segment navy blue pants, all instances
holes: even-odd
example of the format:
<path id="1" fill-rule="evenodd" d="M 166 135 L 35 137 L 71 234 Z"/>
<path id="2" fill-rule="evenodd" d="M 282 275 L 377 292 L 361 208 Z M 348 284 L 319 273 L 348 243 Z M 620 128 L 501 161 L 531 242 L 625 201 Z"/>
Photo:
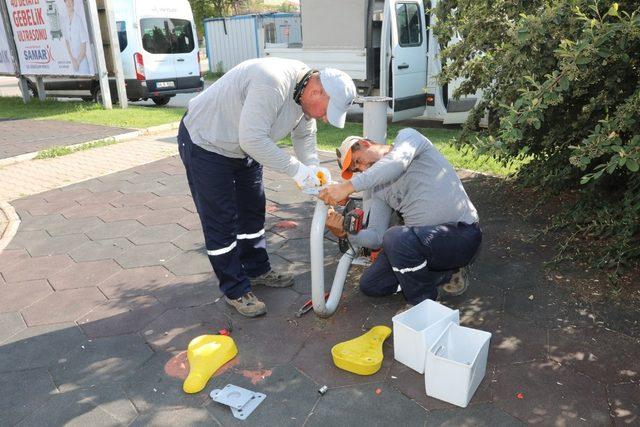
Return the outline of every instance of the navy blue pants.
<path id="1" fill-rule="evenodd" d="M 266 240 L 264 227 L 266 202 L 262 176 L 262 165 L 249 157 L 240 159 L 226 157 L 206 150 L 194 144 L 184 124 L 181 122 L 178 134 L 179 153 L 186 170 L 186 174 L 194 202 L 202 224 L 208 256 L 214 271 L 219 281 L 221 291 L 229 298 L 239 298 L 251 290 L 249 277 L 256 277 L 269 271 L 270 266 L 266 248 Z"/>
<path id="2" fill-rule="evenodd" d="M 482 232 L 478 224 L 467 224 L 460 222 L 429 226 L 393 226 L 384 233 L 382 250 L 372 265 L 364 271 L 360 281 L 360 289 L 368 296 L 385 296 L 395 293 L 399 284 L 407 301 L 415 305 L 426 299 L 436 300 L 437 294 L 437 287 L 449 281 L 453 273 L 458 269 L 471 263 L 479 248 L 482 238 Z"/>

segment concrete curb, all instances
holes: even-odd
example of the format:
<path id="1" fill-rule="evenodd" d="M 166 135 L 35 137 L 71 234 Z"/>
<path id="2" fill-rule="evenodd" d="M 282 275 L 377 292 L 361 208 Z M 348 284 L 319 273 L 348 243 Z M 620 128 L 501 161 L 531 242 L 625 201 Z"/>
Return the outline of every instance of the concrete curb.
<path id="1" fill-rule="evenodd" d="M 6 202 L 0 201 L 0 208 L 1 214 L 6 218 L 8 222 L 4 228 L 4 230 L 0 230 L 0 253 L 6 248 L 13 238 L 17 232 L 20 224 L 20 219 L 15 210 L 10 204 Z"/>
<path id="2" fill-rule="evenodd" d="M 69 148 L 71 149 L 81 147 L 85 145 L 103 141 L 114 142 L 124 142 L 139 137 L 176 129 L 179 127 L 179 121 L 166 124 L 155 126 L 121 134 L 96 140 L 88 141 L 77 144 L 65 146 L 65 148 Z M 27 153 L 8 158 L 0 159 L 0 168 L 10 165 L 34 159 L 42 151 L 47 151 L 45 150 L 35 152 Z"/>

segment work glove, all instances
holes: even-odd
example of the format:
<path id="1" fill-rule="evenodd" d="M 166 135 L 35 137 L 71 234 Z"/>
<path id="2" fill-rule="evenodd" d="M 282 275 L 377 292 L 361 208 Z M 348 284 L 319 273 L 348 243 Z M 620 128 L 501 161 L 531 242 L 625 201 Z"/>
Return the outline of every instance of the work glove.
<path id="1" fill-rule="evenodd" d="M 320 181 L 315 172 L 313 168 L 300 163 L 298 170 L 293 177 L 293 179 L 300 190 L 305 191 L 312 190 L 320 186 Z"/>
<path id="2" fill-rule="evenodd" d="M 314 166 L 309 166 L 312 170 L 314 175 L 319 179 L 320 185 L 320 186 L 324 186 L 331 182 L 331 176 L 330 172 L 327 168 L 313 165 Z"/>

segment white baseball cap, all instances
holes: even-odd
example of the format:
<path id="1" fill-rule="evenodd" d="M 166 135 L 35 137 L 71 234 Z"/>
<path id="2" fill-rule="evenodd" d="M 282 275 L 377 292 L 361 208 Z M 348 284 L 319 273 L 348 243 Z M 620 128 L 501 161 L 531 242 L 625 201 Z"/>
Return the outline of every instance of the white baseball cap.
<path id="1" fill-rule="evenodd" d="M 345 73 L 339 70 L 331 68 L 324 68 L 320 73 L 320 78 L 323 88 L 330 98 L 327 109 L 327 118 L 330 124 L 339 128 L 344 128 L 347 110 L 352 103 L 357 94 L 355 85 L 350 77 Z"/>

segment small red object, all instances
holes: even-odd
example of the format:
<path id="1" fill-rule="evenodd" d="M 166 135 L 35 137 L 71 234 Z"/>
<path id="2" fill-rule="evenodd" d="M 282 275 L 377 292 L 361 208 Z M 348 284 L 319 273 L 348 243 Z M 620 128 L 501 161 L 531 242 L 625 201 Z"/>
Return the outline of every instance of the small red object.
<path id="1" fill-rule="evenodd" d="M 218 335 L 222 335 L 229 336 L 230 335 L 229 331 L 226 329 L 221 329 L 218 333 L 220 334 Z"/>
<path id="2" fill-rule="evenodd" d="M 518 399 L 522 399 L 524 398 L 524 394 L 520 392 L 516 394 L 516 396 Z"/>
<path id="3" fill-rule="evenodd" d="M 381 388 L 377 388 L 375 391 L 376 394 L 379 395 L 382 393 L 382 389 Z"/>

